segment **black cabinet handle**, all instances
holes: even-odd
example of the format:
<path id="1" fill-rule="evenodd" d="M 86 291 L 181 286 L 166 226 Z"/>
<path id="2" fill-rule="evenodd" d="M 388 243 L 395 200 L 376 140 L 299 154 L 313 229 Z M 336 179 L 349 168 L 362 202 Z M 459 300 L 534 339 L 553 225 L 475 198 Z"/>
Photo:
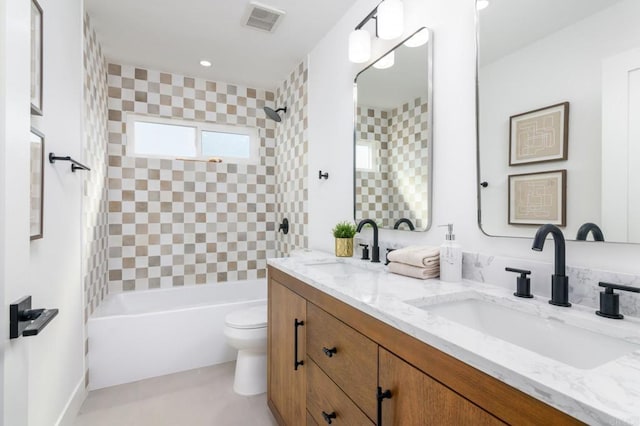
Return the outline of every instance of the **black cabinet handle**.
<path id="1" fill-rule="evenodd" d="M 335 419 L 337 416 L 335 412 L 327 413 L 323 411 L 322 410 L 322 415 L 327 424 L 332 424 L 332 419 Z"/>
<path id="2" fill-rule="evenodd" d="M 323 347 L 322 350 L 326 356 L 327 356 L 330 358 L 335 354 L 337 353 L 337 348 L 335 347 L 329 348 Z"/>
<path id="3" fill-rule="evenodd" d="M 304 321 L 300 320 L 300 322 L 296 317 L 294 320 L 294 370 L 297 370 L 299 366 L 304 365 L 304 361 L 302 360 L 298 360 L 298 327 L 300 326 L 304 326 Z"/>
<path id="4" fill-rule="evenodd" d="M 376 400 L 377 398 L 377 426 L 381 426 L 382 424 L 382 401 L 385 399 L 389 399 L 393 396 L 392 395 L 391 391 L 388 389 L 383 392 L 381 387 L 378 386 L 377 389 Z"/>

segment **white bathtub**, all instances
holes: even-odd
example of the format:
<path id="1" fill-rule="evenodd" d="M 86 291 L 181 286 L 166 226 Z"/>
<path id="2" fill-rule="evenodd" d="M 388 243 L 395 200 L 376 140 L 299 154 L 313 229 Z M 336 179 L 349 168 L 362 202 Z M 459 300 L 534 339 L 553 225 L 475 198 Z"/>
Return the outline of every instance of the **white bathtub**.
<path id="1" fill-rule="evenodd" d="M 91 390 L 235 360 L 236 351 L 227 345 L 223 333 L 225 317 L 227 313 L 266 302 L 267 294 L 266 279 L 255 280 L 113 294 L 106 298 L 88 321 L 89 369 L 89 389 Z"/>

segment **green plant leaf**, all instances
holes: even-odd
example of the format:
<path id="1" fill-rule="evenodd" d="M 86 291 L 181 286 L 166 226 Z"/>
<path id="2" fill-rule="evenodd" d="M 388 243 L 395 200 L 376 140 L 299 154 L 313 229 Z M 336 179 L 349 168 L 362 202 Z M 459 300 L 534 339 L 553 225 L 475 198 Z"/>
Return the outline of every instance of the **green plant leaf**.
<path id="1" fill-rule="evenodd" d="M 356 233 L 356 227 L 354 223 L 346 221 L 344 221 L 336 224 L 332 231 L 334 238 L 353 238 Z"/>

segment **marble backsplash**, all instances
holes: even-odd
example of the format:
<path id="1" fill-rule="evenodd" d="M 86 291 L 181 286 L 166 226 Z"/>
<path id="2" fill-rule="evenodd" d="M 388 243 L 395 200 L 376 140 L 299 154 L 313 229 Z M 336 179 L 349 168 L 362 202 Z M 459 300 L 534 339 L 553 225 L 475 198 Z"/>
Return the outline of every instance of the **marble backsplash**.
<path id="1" fill-rule="evenodd" d="M 516 279 L 519 275 L 515 273 L 505 271 L 505 267 L 525 269 L 531 271 L 531 290 L 535 297 L 549 298 L 551 290 L 551 276 L 553 272 L 553 264 L 528 260 L 494 256 L 475 252 L 463 252 L 463 278 L 467 279 L 501 286 L 507 288 L 516 288 Z M 569 302 L 599 309 L 599 293 L 604 289 L 598 286 L 599 282 L 606 282 L 625 285 L 640 288 L 640 276 L 636 275 L 592 269 L 567 266 L 566 271 L 569 278 Z M 640 317 L 640 294 L 623 291 L 616 291 L 620 296 L 620 312 L 625 315 L 636 317 Z"/>

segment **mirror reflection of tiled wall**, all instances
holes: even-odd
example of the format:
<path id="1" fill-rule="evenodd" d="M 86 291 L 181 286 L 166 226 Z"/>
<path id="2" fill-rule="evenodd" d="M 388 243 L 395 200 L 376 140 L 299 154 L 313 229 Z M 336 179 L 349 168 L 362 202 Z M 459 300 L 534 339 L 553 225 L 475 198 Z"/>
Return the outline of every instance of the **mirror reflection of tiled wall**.
<path id="1" fill-rule="evenodd" d="M 423 229 L 427 225 L 428 213 L 428 134 L 428 105 L 422 98 L 416 98 L 413 102 L 404 104 L 389 111 L 361 106 L 357 107 L 356 132 L 356 139 L 376 141 L 379 147 L 377 170 L 373 171 L 356 170 L 356 219 L 372 218 L 382 227 L 391 229 L 398 219 L 409 218 L 417 229 Z M 401 229 L 406 229 L 404 224 Z"/>

